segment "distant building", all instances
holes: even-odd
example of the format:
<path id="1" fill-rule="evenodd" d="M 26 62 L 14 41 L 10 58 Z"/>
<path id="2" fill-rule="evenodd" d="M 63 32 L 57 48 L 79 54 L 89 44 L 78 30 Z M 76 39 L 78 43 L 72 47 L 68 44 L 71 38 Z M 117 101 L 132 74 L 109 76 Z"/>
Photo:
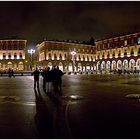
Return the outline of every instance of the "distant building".
<path id="1" fill-rule="evenodd" d="M 9 40 L 0 40 L 0 70 L 5 70 L 10 68 L 16 70 L 25 70 L 25 62 L 26 64 L 25 60 L 26 44 L 27 41 L 25 40 L 11 39 L 7 39 Z"/>
<path id="2" fill-rule="evenodd" d="M 132 33 L 134 34 L 129 34 L 121 36 L 109 38 L 107 39 L 98 40 L 96 43 L 96 69 L 105 71 L 116 70 L 120 69 L 123 70 L 128 70 L 132 71 L 136 70 L 140 70 L 140 33 Z"/>
<path id="3" fill-rule="evenodd" d="M 37 45 L 36 47 L 37 65 L 41 68 L 43 68 L 49 66 L 52 68 L 55 65 L 59 66 L 60 69 L 64 71 L 70 71 L 68 72 L 77 71 L 90 71 L 94 69 L 95 65 L 94 65 L 96 57 L 96 47 L 91 45 L 87 45 L 78 43 L 67 42 L 51 41 L 44 40 L 42 43 Z"/>

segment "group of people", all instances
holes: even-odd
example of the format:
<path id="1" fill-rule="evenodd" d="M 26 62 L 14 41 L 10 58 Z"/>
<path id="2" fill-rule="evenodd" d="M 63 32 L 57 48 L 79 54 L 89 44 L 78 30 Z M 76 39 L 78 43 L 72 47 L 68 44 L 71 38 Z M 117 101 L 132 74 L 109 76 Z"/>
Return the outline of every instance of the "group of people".
<path id="1" fill-rule="evenodd" d="M 61 90 L 62 78 L 61 78 L 64 74 L 59 68 L 58 66 L 54 66 L 51 70 L 50 67 L 44 69 L 43 72 L 41 72 L 36 68 L 37 69 L 33 72 L 34 78 L 34 88 L 37 88 L 35 87 L 39 88 L 39 80 L 40 72 L 43 78 L 43 89 L 44 91 L 49 93 L 53 91 L 50 90 L 52 90 L 52 86 L 53 86 L 54 92 L 60 94 L 61 96 Z"/>

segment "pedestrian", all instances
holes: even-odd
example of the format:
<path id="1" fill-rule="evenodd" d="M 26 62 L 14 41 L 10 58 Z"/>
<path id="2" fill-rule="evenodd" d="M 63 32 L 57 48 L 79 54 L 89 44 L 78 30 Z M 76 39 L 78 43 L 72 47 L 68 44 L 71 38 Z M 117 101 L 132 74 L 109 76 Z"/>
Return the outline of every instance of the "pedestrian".
<path id="1" fill-rule="evenodd" d="M 10 67 L 8 71 L 9 77 L 10 79 L 11 77 L 11 71 Z"/>
<path id="2" fill-rule="evenodd" d="M 61 91 L 62 79 L 61 78 L 64 74 L 59 68 L 57 65 L 57 69 L 55 66 L 54 69 L 52 71 L 52 83 L 54 87 L 55 93 L 57 93 L 61 95 Z"/>
<path id="3" fill-rule="evenodd" d="M 50 67 L 48 67 L 46 73 L 46 77 L 47 91 L 49 93 L 51 93 L 51 88 L 52 76 L 52 72 L 50 71 Z"/>
<path id="4" fill-rule="evenodd" d="M 38 69 L 37 68 L 36 66 L 36 70 L 32 73 L 34 77 L 34 90 L 36 88 L 36 84 L 38 89 L 39 89 L 39 77 L 40 73 Z"/>
<path id="5" fill-rule="evenodd" d="M 11 71 L 11 76 L 15 77 L 13 69 Z"/>
<path id="6" fill-rule="evenodd" d="M 47 69 L 45 68 L 41 74 L 43 78 L 43 90 L 46 91 L 46 73 Z"/>

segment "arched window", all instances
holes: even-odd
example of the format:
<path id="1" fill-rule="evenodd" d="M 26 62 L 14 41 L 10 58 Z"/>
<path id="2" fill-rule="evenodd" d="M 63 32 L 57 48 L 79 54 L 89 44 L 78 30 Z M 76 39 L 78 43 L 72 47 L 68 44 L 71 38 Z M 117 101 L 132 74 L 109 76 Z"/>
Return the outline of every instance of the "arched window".
<path id="1" fill-rule="evenodd" d="M 118 57 L 122 56 L 121 55 L 121 53 L 119 49 Z"/>
<path id="2" fill-rule="evenodd" d="M 11 53 L 8 54 L 8 59 L 11 59 Z"/>
<path id="3" fill-rule="evenodd" d="M 89 61 L 89 56 L 87 56 L 87 61 Z"/>
<path id="4" fill-rule="evenodd" d="M 104 60 L 104 53 L 103 51 L 102 57 Z"/>
<path id="5" fill-rule="evenodd" d="M 93 57 L 91 55 L 91 61 L 93 61 Z"/>
<path id="6" fill-rule="evenodd" d="M 83 61 L 85 61 L 85 56 L 83 54 Z"/>
<path id="7" fill-rule="evenodd" d="M 56 60 L 57 59 L 57 55 L 55 53 L 54 55 L 54 59 Z"/>
<path id="8" fill-rule="evenodd" d="M 60 53 L 59 58 L 61 61 L 62 59 L 62 55 Z"/>
<path id="9" fill-rule="evenodd" d="M 64 56 L 66 61 L 67 55 L 65 54 Z"/>
<path id="10" fill-rule="evenodd" d="M 124 52 L 124 56 L 127 56 L 127 50 L 125 48 Z"/>
<path id="11" fill-rule="evenodd" d="M 79 62 L 81 59 L 80 54 L 79 56 Z"/>
<path id="12" fill-rule="evenodd" d="M 107 58 L 111 57 L 110 56 L 109 52 L 108 51 Z"/>
<path id="13" fill-rule="evenodd" d="M 22 53 L 20 51 L 19 56 L 19 58 L 22 59 Z"/>
<path id="14" fill-rule="evenodd" d="M 100 54 L 98 52 L 98 59 L 100 59 Z"/>
<path id="15" fill-rule="evenodd" d="M 6 59 L 6 55 L 7 54 L 3 53 L 3 59 Z"/>
<path id="16" fill-rule="evenodd" d="M 14 59 L 17 59 L 17 55 L 18 54 L 14 53 Z"/>
<path id="17" fill-rule="evenodd" d="M 138 55 L 140 55 L 140 47 L 138 50 Z"/>
<path id="18" fill-rule="evenodd" d="M 132 48 L 131 51 L 131 56 L 134 56 L 134 52 Z"/>
<path id="19" fill-rule="evenodd" d="M 111 56 L 115 57 L 115 51 L 113 51 L 113 55 Z"/>
<path id="20" fill-rule="evenodd" d="M 48 57 L 48 59 L 51 59 L 51 54 L 49 52 Z"/>

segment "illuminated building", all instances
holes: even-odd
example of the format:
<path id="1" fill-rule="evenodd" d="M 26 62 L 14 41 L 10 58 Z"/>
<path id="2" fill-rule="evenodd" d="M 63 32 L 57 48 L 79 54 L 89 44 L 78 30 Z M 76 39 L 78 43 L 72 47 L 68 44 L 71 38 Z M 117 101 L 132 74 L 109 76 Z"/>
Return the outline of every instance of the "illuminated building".
<path id="1" fill-rule="evenodd" d="M 76 71 L 92 71 L 94 68 L 94 64 L 96 56 L 95 49 L 96 49 L 95 46 L 82 44 L 78 43 L 67 42 L 51 41 L 44 40 L 41 44 L 37 44 L 36 48 L 37 64 L 40 68 L 48 67 L 48 66 L 52 68 L 55 65 L 59 66 L 60 69 L 67 72 L 68 70 L 69 72 Z"/>
<path id="2" fill-rule="evenodd" d="M 96 70 L 108 71 L 113 70 L 119 70 L 117 69 L 125 70 L 130 70 L 132 71 L 136 70 L 140 70 L 140 33 L 132 33 L 134 34 L 129 34 L 117 37 L 114 37 L 106 39 L 98 40 L 96 43 Z"/>
<path id="3" fill-rule="evenodd" d="M 16 70 L 25 70 L 25 64 L 27 61 L 25 63 L 25 58 L 26 46 L 26 42 L 28 41 L 24 40 L 9 39 L 7 40 L 0 40 L 0 70 L 5 70 L 10 68 Z"/>

